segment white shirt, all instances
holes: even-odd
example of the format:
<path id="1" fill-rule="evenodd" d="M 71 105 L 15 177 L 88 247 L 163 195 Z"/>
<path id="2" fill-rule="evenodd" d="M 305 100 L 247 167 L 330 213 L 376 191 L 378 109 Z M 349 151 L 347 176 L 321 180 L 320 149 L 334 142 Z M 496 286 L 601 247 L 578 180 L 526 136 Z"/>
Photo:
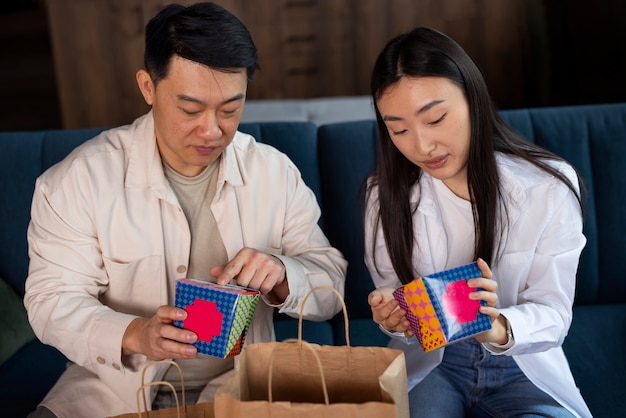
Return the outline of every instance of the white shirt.
<path id="1" fill-rule="evenodd" d="M 529 164 L 510 157 L 497 154 L 497 160 L 509 223 L 509 227 L 503 238 L 502 254 L 498 264 L 492 267 L 494 281 L 498 281 L 498 309 L 510 322 L 516 343 L 504 353 L 513 357 L 520 368 L 533 383 L 579 417 L 592 417 L 576 385 L 561 346 L 571 324 L 576 273 L 580 254 L 586 242 L 582 232 L 582 219 L 577 199 L 564 184 Z M 434 179 L 425 173 L 420 180 L 421 197 L 417 186 L 413 190 L 411 202 L 414 206 L 420 197 L 419 206 L 413 216 L 413 227 L 417 245 L 414 249 L 413 262 L 415 277 L 444 270 L 449 263 L 447 236 L 435 192 Z M 371 205 L 367 208 L 365 228 L 365 261 L 376 286 L 400 287 L 401 283 L 396 276 L 386 250 L 382 230 L 378 231 L 375 250 L 378 270 L 374 267 L 372 247 L 375 208 Z M 410 388 L 414 387 L 441 361 L 445 348 L 425 353 L 418 344 L 407 345 L 403 338 L 392 339 L 390 346 L 405 350 Z M 563 162 L 553 164 L 576 185 L 577 179 L 572 168 Z M 375 203 L 377 196 L 375 189 L 372 198 Z"/>

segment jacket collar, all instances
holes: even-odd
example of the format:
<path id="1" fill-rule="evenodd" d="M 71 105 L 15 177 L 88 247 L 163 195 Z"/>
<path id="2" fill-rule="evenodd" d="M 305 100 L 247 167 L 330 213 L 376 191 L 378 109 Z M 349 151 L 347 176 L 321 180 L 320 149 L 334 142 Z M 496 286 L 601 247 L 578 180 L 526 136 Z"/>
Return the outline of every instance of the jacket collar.
<path id="1" fill-rule="evenodd" d="M 220 159 L 219 172 L 216 191 L 216 198 L 219 198 L 225 182 L 235 187 L 245 185 L 245 167 L 238 157 L 236 150 L 242 146 L 245 135 L 237 131 L 234 138 L 231 143 L 223 152 Z"/>
<path id="2" fill-rule="evenodd" d="M 136 120 L 129 126 L 125 128 L 130 139 L 128 162 L 125 184 L 125 188 L 151 189 L 157 197 L 175 203 L 177 199 L 167 180 L 163 170 L 162 162 L 156 141 L 153 115 L 151 111 Z M 224 151 L 220 159 L 218 183 L 216 194 L 220 193 L 225 182 L 235 186 L 244 185 L 244 172 L 243 167 L 237 157 L 234 147 L 239 147 L 245 140 L 245 134 L 237 132 L 232 142 Z"/>
<path id="3" fill-rule="evenodd" d="M 517 160 L 500 153 L 496 153 L 496 158 L 500 179 L 500 186 L 503 191 L 504 204 L 509 212 L 510 221 L 514 221 L 519 215 L 520 209 L 523 205 L 527 195 L 526 190 L 529 182 L 525 174 L 534 170 L 528 168 L 525 163 L 520 164 Z M 422 198 L 420 199 L 418 210 L 426 216 L 432 217 L 436 219 L 441 219 L 437 207 L 434 180 L 429 174 L 422 173 L 420 184 Z M 412 207 L 417 203 L 420 193 L 417 187 L 414 187 L 410 198 Z"/>
<path id="4" fill-rule="evenodd" d="M 419 249 L 420 253 L 415 255 L 421 262 L 422 267 L 429 272 L 441 270 L 447 261 L 447 238 L 443 226 L 441 215 L 436 198 L 434 180 L 430 175 L 423 173 L 418 186 L 414 187 L 411 194 L 410 201 L 413 208 L 419 200 L 417 211 L 421 215 L 413 220 L 420 223 L 416 226 L 418 234 L 423 234 L 428 244 Z M 533 182 L 532 177 L 535 170 L 530 169 L 525 163 L 521 163 L 516 159 L 497 153 L 496 156 L 500 178 L 500 186 L 503 191 L 503 203 L 509 224 L 515 223 L 522 212 L 522 208 L 527 198 L 527 187 Z M 505 244 L 508 239 L 508 229 L 505 224 L 500 249 L 504 248 Z"/>

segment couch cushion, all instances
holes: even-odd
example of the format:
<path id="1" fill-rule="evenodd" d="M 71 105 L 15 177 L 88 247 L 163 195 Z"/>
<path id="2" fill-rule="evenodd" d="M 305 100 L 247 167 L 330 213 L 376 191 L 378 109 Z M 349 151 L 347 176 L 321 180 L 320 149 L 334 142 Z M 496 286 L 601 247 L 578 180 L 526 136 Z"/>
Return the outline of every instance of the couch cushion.
<path id="1" fill-rule="evenodd" d="M 35 409 L 38 404 L 52 387 L 65 369 L 67 360 L 59 351 L 42 343 L 36 339 L 31 341 L 19 350 L 11 359 L 0 366 L 0 386 L 2 390 L 0 394 L 0 415 L 4 417 L 26 417 L 29 412 Z"/>
<path id="2" fill-rule="evenodd" d="M 41 150 L 43 134 L 36 133 L 2 133 L 0 137 L 0 155 L 2 155 L 2 164 L 0 164 L 0 195 L 5 197 L 0 203 L 0 237 L 3 237 L 3 245 L 0 254 L 0 275 L 22 296 L 24 291 L 24 282 L 27 274 L 28 260 L 26 240 L 26 230 L 30 217 L 30 206 L 35 180 L 41 171 Z"/>
<path id="3" fill-rule="evenodd" d="M 615 305 L 606 304 L 604 305 L 588 305 L 575 307 L 572 326 L 563 346 L 575 379 L 594 416 L 599 417 L 614 417 L 623 416 L 626 409 L 626 356 L 624 352 L 626 345 L 626 304 Z"/>
<path id="4" fill-rule="evenodd" d="M 367 296 L 374 286 L 363 259 L 362 214 L 363 201 L 361 193 L 366 177 L 373 170 L 375 157 L 375 121 L 369 120 L 321 126 L 318 131 L 320 175 L 321 187 L 323 192 L 322 207 L 327 234 L 331 243 L 342 252 L 348 261 L 346 284 L 346 304 L 350 318 L 371 318 L 371 311 L 367 302 Z"/>
<path id="5" fill-rule="evenodd" d="M 11 287 L 11 286 L 0 277 L 0 365 L 15 354 L 24 345 L 35 338 L 34 333 L 28 321 L 26 310 L 21 299 Z"/>

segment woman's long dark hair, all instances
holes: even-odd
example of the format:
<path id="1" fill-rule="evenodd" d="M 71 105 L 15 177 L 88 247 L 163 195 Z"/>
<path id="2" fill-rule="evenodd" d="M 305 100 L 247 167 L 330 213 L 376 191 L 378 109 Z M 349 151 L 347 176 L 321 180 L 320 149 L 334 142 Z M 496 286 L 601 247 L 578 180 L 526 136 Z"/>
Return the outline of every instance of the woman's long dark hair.
<path id="1" fill-rule="evenodd" d="M 575 186 L 562 174 L 548 164 L 546 160 L 563 160 L 552 153 L 529 142 L 506 125 L 495 110 L 482 74 L 473 61 L 457 43 L 447 36 L 433 29 L 421 27 L 392 39 L 383 50 L 376 61 L 371 77 L 371 93 L 375 104 L 388 88 L 404 77 L 443 77 L 453 82 L 463 91 L 469 107 L 470 121 L 470 147 L 467 168 L 468 189 L 473 213 L 475 234 L 474 259 L 481 257 L 490 265 L 497 260 L 498 246 L 507 223 L 507 215 L 503 206 L 495 151 L 519 157 L 562 181 L 576 196 L 583 211 L 582 200 Z M 376 264 L 374 248 L 377 228 L 380 222 L 387 248 L 394 270 L 402 283 L 407 283 L 415 278 L 412 260 L 414 241 L 412 216 L 417 207 L 411 207 L 409 198 L 412 187 L 419 181 L 422 171 L 405 157 L 393 144 L 377 106 L 375 105 L 378 130 L 378 149 L 376 165 L 367 185 L 366 196 L 368 206 L 377 203 L 371 201 L 371 188 L 378 187 L 378 211 L 371 250 Z"/>

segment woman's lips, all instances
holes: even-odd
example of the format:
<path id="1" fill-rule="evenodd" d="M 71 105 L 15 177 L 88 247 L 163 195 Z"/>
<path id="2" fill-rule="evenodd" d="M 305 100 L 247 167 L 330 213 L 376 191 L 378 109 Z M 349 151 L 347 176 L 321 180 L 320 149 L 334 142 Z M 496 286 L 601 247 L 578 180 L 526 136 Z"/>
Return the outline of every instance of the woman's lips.
<path id="1" fill-rule="evenodd" d="M 430 169 L 435 169 L 443 167 L 447 162 L 448 161 L 448 157 L 447 155 L 445 156 L 439 157 L 435 159 L 427 161 L 424 162 L 424 165 Z"/>

